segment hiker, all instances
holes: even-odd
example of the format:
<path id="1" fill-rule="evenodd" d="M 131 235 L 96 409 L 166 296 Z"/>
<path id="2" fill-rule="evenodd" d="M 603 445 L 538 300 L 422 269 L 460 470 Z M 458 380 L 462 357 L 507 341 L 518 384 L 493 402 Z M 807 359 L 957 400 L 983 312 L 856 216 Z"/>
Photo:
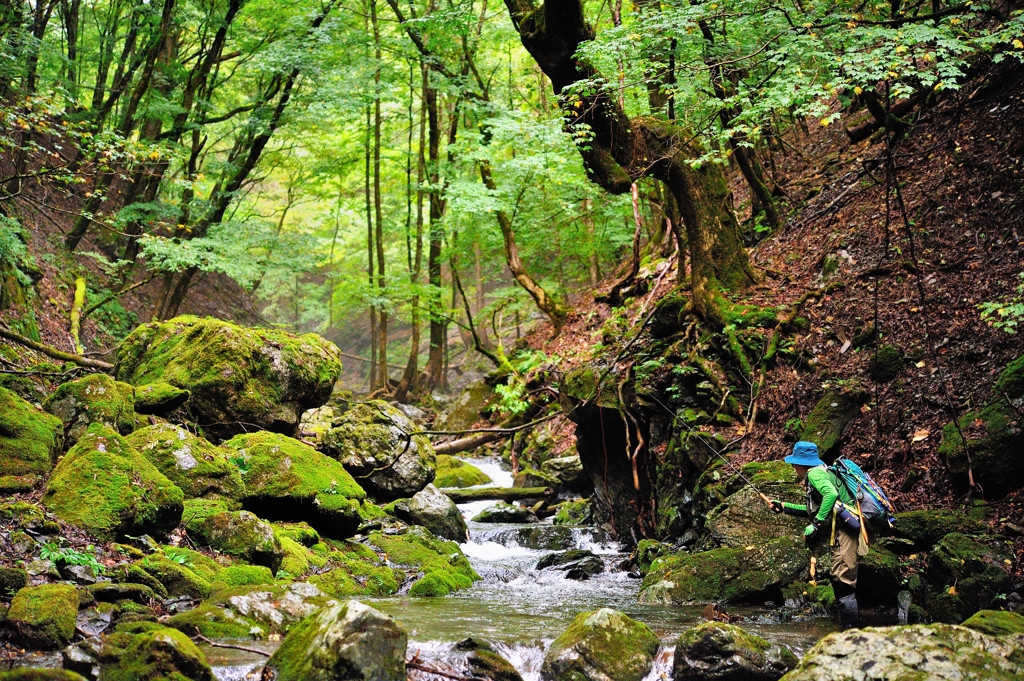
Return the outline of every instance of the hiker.
<path id="1" fill-rule="evenodd" d="M 806 484 L 806 505 L 770 500 L 769 505 L 773 512 L 811 518 L 811 523 L 805 529 L 804 536 L 809 546 L 815 545 L 823 538 L 828 538 L 832 549 L 831 583 L 839 606 L 840 623 L 844 626 L 853 626 L 859 618 L 856 590 L 859 555 L 866 554 L 866 541 L 858 552 L 862 533 L 856 514 L 856 502 L 846 485 L 819 458 L 817 446 L 812 442 L 800 441 L 795 444 L 792 454 L 783 459 L 794 467 L 798 480 Z M 847 521 L 858 523 L 856 530 Z M 845 509 L 836 502 L 847 505 Z M 846 509 L 854 509 L 853 515 Z"/>

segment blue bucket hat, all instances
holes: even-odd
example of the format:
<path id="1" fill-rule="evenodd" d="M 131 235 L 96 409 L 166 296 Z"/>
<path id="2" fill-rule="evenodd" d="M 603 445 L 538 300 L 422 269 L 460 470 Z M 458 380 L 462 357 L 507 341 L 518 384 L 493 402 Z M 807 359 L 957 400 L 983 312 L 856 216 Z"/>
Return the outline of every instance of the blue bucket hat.
<path id="1" fill-rule="evenodd" d="M 819 458 L 817 445 L 811 442 L 803 441 L 799 441 L 794 446 L 792 455 L 785 457 L 784 461 L 791 464 L 810 467 L 824 465 L 824 462 Z"/>

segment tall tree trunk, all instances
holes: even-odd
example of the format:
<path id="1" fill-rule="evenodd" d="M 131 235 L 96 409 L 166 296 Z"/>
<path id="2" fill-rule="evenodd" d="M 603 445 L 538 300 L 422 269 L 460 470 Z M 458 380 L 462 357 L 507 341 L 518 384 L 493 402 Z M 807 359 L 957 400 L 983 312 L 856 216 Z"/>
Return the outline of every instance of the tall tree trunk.
<path id="1" fill-rule="evenodd" d="M 384 300 L 386 296 L 386 281 L 382 210 L 380 162 L 381 130 L 382 123 L 381 110 L 381 63 L 382 57 L 379 27 L 376 10 L 376 0 L 370 0 L 370 15 L 373 32 L 376 64 L 374 78 L 375 89 L 374 106 L 374 136 L 373 159 L 374 204 L 376 237 L 377 275 L 377 293 L 380 299 Z M 388 313 L 386 304 L 381 303 L 379 317 L 378 361 L 379 369 L 379 388 L 386 392 L 390 390 L 390 384 L 387 359 L 388 329 Z"/>
<path id="2" fill-rule="evenodd" d="M 428 129 L 428 173 L 431 190 L 429 207 L 430 223 L 428 258 L 428 272 L 430 324 L 430 343 L 426 372 L 429 389 L 448 389 L 447 377 L 444 371 L 444 352 L 446 343 L 447 323 L 442 313 L 441 290 L 442 253 L 444 232 L 442 222 L 445 205 L 438 186 L 440 179 L 440 125 L 437 92 L 428 82 L 425 89 Z"/>
<path id="3" fill-rule="evenodd" d="M 724 289 L 740 289 L 756 281 L 740 236 L 740 230 L 731 206 L 731 197 L 722 169 L 717 164 L 705 164 L 699 169 L 692 168 L 688 161 L 701 155 L 695 144 L 683 142 L 693 136 L 671 122 L 648 119 L 630 120 L 614 100 L 603 93 L 584 93 L 579 107 L 573 107 L 566 97 L 561 101 L 571 125 L 588 125 L 593 137 L 580 151 L 591 179 L 613 193 L 626 193 L 634 180 L 649 175 L 665 182 L 678 204 L 686 229 L 692 269 L 691 283 L 692 301 L 695 310 L 711 325 L 724 325 L 719 293 Z M 549 0 L 538 9 L 530 0 L 504 0 L 524 46 L 551 80 L 556 93 L 561 94 L 575 83 L 599 75 L 574 58 L 581 43 L 594 39 L 593 30 L 585 20 L 581 0 Z"/>
<path id="4" fill-rule="evenodd" d="M 371 392 L 375 389 L 377 382 L 377 343 L 378 337 L 376 305 L 374 301 L 376 297 L 374 281 L 374 238 L 371 185 L 372 134 L 371 108 L 368 104 L 366 111 L 366 132 L 364 140 L 364 187 L 367 234 L 367 271 L 368 283 L 371 300 L 369 309 L 370 321 L 370 359 L 368 385 Z"/>

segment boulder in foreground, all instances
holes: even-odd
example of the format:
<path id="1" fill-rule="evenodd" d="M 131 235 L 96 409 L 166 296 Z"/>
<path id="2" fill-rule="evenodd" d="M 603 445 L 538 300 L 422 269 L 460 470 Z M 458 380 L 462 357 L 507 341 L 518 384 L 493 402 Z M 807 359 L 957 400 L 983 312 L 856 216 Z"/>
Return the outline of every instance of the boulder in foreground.
<path id="1" fill-rule="evenodd" d="M 676 644 L 673 667 L 673 681 L 776 681 L 798 664 L 798 658 L 786 647 L 771 643 L 734 625 L 717 622 L 705 622 L 683 632 Z"/>
<path id="2" fill-rule="evenodd" d="M 404 681 L 406 677 L 405 660 L 407 636 L 394 619 L 357 601 L 353 600 L 330 606 L 304 620 L 290 630 L 279 648 L 269 660 L 266 669 L 272 670 L 274 681 Z"/>
<path id="3" fill-rule="evenodd" d="M 293 434 L 303 411 L 320 406 L 326 402 L 341 371 L 340 353 L 333 344 L 314 334 L 295 336 L 280 330 L 244 327 L 217 319 L 182 316 L 166 321 L 141 325 L 125 338 L 118 350 L 116 362 L 116 378 L 138 387 L 160 382 L 189 392 L 188 409 L 208 436 L 217 440 L 257 429 Z"/>
<path id="4" fill-rule="evenodd" d="M 59 419 L 49 414 L 42 412 L 10 390 L 0 387 L 0 477 L 25 477 L 30 485 L 49 473 L 60 450 L 63 439 L 63 424 Z"/>
<path id="5" fill-rule="evenodd" d="M 570 625 L 552 644 L 545 655 L 540 675 L 544 681 L 640 681 L 649 673 L 659 646 L 659 638 L 646 626 L 613 609 L 604 608 L 599 610 L 578 615 Z"/>

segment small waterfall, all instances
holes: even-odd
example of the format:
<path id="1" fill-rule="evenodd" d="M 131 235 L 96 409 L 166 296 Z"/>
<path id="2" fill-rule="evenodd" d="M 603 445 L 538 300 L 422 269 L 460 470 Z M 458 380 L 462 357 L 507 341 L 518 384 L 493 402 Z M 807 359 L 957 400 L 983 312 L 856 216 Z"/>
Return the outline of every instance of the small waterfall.
<path id="1" fill-rule="evenodd" d="M 659 650 L 656 656 L 653 667 L 643 681 L 669 681 L 672 677 L 675 646 L 662 646 Z"/>

